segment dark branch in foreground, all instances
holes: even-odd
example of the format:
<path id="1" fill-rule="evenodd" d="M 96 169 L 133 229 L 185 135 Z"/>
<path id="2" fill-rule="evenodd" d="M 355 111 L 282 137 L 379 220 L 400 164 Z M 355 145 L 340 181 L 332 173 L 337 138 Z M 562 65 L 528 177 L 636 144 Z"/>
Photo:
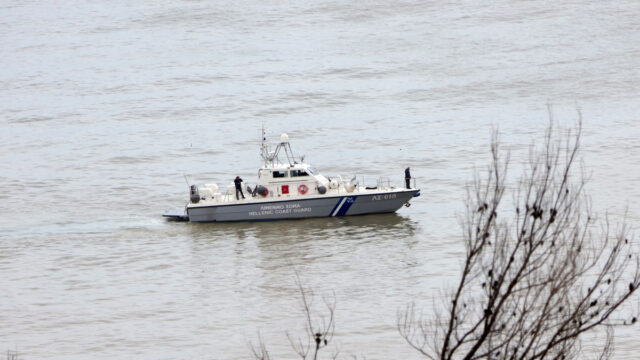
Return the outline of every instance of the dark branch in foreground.
<path id="1" fill-rule="evenodd" d="M 555 136 L 552 124 L 548 128 L 543 146 L 530 148 L 530 162 L 513 195 L 516 204 L 510 209 L 503 205 L 509 160 L 500 154 L 497 134 L 493 139 L 491 147 L 492 161 L 484 178 L 475 178 L 473 189 L 468 192 L 466 213 L 463 220 L 465 256 L 459 281 L 441 308 L 435 310 L 439 317 L 427 321 L 416 315 L 413 304 L 400 312 L 398 318 L 398 330 L 407 343 L 428 359 L 567 359 L 580 357 L 580 339 L 583 334 L 599 329 L 607 330 L 601 359 L 612 356 L 612 327 L 635 324 L 637 316 L 624 306 L 640 285 L 640 264 L 637 253 L 632 246 L 628 229 L 624 224 L 613 231 L 606 218 L 597 235 L 588 197 L 584 194 L 585 176 L 575 171 L 581 136 L 581 122 L 575 132 L 564 139 Z"/>
<path id="2" fill-rule="evenodd" d="M 312 290 L 304 287 L 298 273 L 296 273 L 296 282 L 301 298 L 301 307 L 304 314 L 305 322 L 305 328 L 304 335 L 293 335 L 287 331 L 286 335 L 297 356 L 301 359 L 310 359 L 317 360 L 320 350 L 328 346 L 332 340 L 335 328 L 334 317 L 336 302 L 334 293 L 332 298 L 323 297 L 323 301 L 326 308 L 326 314 L 317 315 L 314 311 L 313 303 L 315 296 Z M 265 344 L 259 335 L 259 343 L 257 346 L 251 345 L 252 354 L 254 359 L 259 360 L 269 360 L 270 358 Z M 331 359 L 336 359 L 338 355 L 337 350 L 331 355 Z"/>

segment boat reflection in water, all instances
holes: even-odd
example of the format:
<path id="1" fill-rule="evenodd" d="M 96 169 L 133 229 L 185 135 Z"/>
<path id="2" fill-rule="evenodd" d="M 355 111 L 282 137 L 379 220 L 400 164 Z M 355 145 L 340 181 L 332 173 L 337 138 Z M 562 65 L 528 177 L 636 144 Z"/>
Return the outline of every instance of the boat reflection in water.
<path id="1" fill-rule="evenodd" d="M 308 264 L 320 259 L 326 264 L 332 262 L 327 258 L 334 258 L 335 266 L 348 266 L 349 262 L 341 264 L 339 259 L 350 258 L 349 252 L 366 252 L 371 247 L 377 249 L 388 249 L 386 256 L 394 257 L 400 261 L 411 254 L 409 250 L 416 245 L 416 233 L 420 232 L 418 222 L 397 214 L 373 214 L 369 215 L 334 218 L 314 218 L 303 221 L 295 220 L 286 220 L 270 222 L 234 222 L 220 223 L 213 227 L 205 223 L 193 223 L 185 229 L 190 235 L 193 256 L 207 263 L 214 258 L 220 259 L 220 254 L 226 254 L 224 262 L 256 262 L 255 267 L 272 269 L 281 268 L 285 274 L 290 274 L 289 266 Z M 382 254 L 368 255 L 368 259 L 360 261 L 369 262 Z"/>
<path id="2" fill-rule="evenodd" d="M 304 241 L 313 241 L 323 238 L 340 236 L 347 233 L 351 236 L 361 234 L 365 237 L 372 233 L 380 235 L 393 235 L 399 237 L 412 237 L 417 230 L 417 224 L 412 220 L 397 214 L 373 214 L 361 216 L 332 218 L 313 218 L 303 222 L 292 220 L 285 220 L 274 222 L 262 222 L 240 223 L 232 222 L 222 223 L 215 227 L 216 237 L 236 237 L 240 239 L 255 238 L 266 240 L 276 239 L 281 240 L 292 239 L 297 242 Z M 205 223 L 190 225 L 190 232 L 194 238 L 210 239 L 212 228 Z"/>

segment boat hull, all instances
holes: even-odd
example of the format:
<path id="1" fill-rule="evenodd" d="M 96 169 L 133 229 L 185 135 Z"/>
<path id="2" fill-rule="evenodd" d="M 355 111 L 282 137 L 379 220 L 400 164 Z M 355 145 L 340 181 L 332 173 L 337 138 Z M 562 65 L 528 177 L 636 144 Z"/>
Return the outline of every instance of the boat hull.
<path id="1" fill-rule="evenodd" d="M 298 219 L 303 218 L 341 216 L 358 215 L 380 213 L 390 213 L 398 210 L 420 191 L 416 189 L 409 189 L 390 192 L 371 194 L 350 193 L 338 196 L 316 197 L 305 199 L 282 200 L 203 206 L 188 206 L 186 210 L 189 221 L 197 222 L 259 221 L 268 220 Z"/>

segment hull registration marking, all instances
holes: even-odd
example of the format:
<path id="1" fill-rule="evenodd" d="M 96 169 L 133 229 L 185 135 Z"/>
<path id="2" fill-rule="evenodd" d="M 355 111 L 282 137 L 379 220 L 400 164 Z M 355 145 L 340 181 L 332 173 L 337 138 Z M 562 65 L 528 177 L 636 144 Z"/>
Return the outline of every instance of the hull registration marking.
<path id="1" fill-rule="evenodd" d="M 397 194 L 386 194 L 384 195 L 373 195 L 372 197 L 372 201 L 377 201 L 384 200 L 393 199 L 397 198 Z"/>

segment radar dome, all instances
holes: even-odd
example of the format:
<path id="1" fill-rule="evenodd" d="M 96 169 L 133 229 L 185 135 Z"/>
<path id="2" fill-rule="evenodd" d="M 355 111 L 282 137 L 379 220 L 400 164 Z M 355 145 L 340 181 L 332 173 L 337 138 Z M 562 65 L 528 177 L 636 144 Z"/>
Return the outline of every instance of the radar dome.
<path id="1" fill-rule="evenodd" d="M 348 182 L 344 184 L 344 189 L 348 192 L 350 193 L 354 191 L 355 189 L 355 184 L 351 182 Z"/>
<path id="2" fill-rule="evenodd" d="M 289 136 L 285 133 L 281 134 L 281 135 L 280 139 L 282 143 L 288 143 L 289 141 Z"/>

